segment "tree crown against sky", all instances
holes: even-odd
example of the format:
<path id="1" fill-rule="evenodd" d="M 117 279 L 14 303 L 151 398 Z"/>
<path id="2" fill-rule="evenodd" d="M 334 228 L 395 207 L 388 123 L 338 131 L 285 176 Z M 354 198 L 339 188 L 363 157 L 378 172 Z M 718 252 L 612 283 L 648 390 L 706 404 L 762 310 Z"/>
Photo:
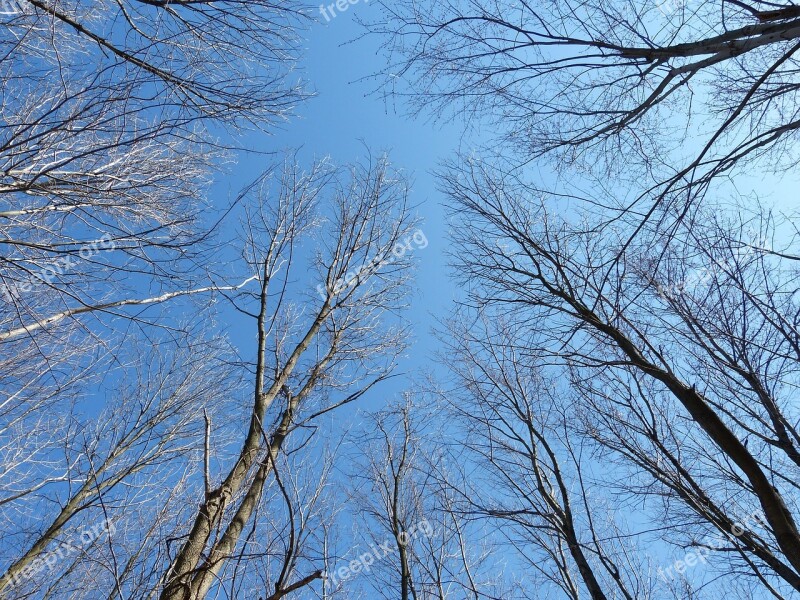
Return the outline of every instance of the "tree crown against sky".
<path id="1" fill-rule="evenodd" d="M 789 217 L 723 185 L 766 165 L 779 173 L 793 158 L 795 59 L 800 11 L 792 4 L 733 1 L 691 4 L 484 1 L 385 3 L 377 33 L 395 60 L 389 71 L 398 100 L 443 111 L 456 106 L 499 135 L 487 147 L 455 157 L 436 174 L 453 222 L 448 243 L 461 300 L 438 329 L 443 354 L 436 373 L 394 403 L 384 393 L 409 340 L 404 320 L 414 248 L 429 244 L 413 217 L 406 176 L 375 155 L 340 169 L 327 159 L 301 166 L 295 155 L 257 175 L 226 161 L 250 128 L 272 129 L 305 95 L 293 71 L 308 7 L 255 2 L 119 0 L 88 3 L 28 0 L 2 15 L 2 191 L 3 276 L 0 512 L 4 528 L 2 596 L 34 598 L 93 597 L 198 600 L 212 596 L 280 598 L 604 598 L 792 597 L 800 588 L 797 410 L 798 315 L 796 227 Z M 231 203 L 208 193 L 224 168 L 234 169 L 237 194 Z M 368 397 L 381 408 L 354 423 L 337 416 Z M 240 216 L 237 237 L 218 225 Z"/>
<path id="2" fill-rule="evenodd" d="M 684 207 L 703 197 L 713 182 L 752 171 L 780 172 L 795 165 L 798 118 L 796 55 L 800 41 L 800 9 L 792 3 L 720 1 L 716 2 L 591 2 L 528 2 L 471 0 L 467 2 L 384 2 L 382 16 L 370 27 L 381 35 L 390 35 L 390 89 L 398 89 L 398 75 L 408 84 L 400 89 L 419 110 L 445 111 L 451 107 L 497 127 L 496 152 L 512 156 L 523 166 L 538 158 L 562 173 L 579 173 L 596 184 L 615 183 L 609 196 L 631 190 L 621 198 L 607 200 L 619 210 L 633 210 L 645 215 L 664 202 Z"/>

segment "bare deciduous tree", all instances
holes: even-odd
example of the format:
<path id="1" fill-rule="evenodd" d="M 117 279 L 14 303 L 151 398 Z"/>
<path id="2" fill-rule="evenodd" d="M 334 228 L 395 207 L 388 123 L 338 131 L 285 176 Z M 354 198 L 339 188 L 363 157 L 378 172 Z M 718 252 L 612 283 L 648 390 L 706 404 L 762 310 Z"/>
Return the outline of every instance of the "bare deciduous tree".
<path id="1" fill-rule="evenodd" d="M 101 385 L 101 377 L 83 373 L 79 397 L 61 396 L 55 389 L 50 397 L 39 398 L 40 406 L 23 405 L 15 408 L 12 400 L 3 416 L 3 471 L 0 483 L 5 552 L 15 555 L 0 581 L 0 595 L 15 598 L 60 596 L 66 589 L 79 588 L 88 576 L 99 591 L 123 586 L 131 590 L 156 584 L 151 571 L 163 549 L 163 536 L 174 535 L 175 518 L 199 463 L 194 457 L 202 425 L 198 418 L 204 403 L 225 407 L 231 384 L 217 355 L 225 347 L 208 340 L 201 346 L 167 339 L 151 348 L 133 345 L 130 354 L 119 352 L 116 357 L 125 367 L 113 367 L 117 380 L 106 408 L 87 409 L 83 396 L 93 394 L 92 385 Z M 105 522 L 109 526 L 101 531 L 96 528 Z"/>
<path id="2" fill-rule="evenodd" d="M 105 591 L 104 573 L 88 567 L 113 560 L 114 597 L 122 588 L 145 597 L 157 589 L 167 551 L 164 540 L 176 537 L 187 516 L 185 496 L 194 494 L 199 463 L 192 458 L 204 436 L 198 417 L 205 407 L 216 424 L 214 409 L 228 406 L 224 364 L 214 362 L 200 345 L 228 352 L 202 324 L 213 315 L 199 300 L 192 307 L 201 317 L 189 321 L 181 315 L 187 298 L 235 292 L 258 277 L 225 285 L 210 277 L 215 260 L 212 234 L 226 207 L 208 202 L 208 186 L 244 128 L 264 128 L 285 117 L 305 95 L 292 70 L 297 54 L 297 29 L 306 19 L 299 4 L 255 2 L 112 0 L 54 2 L 23 0 L 4 4 L 0 24 L 0 343 L 3 353 L 0 387 L 0 445 L 3 457 L 0 503 L 4 520 L 4 594 L 81 595 L 81 576 Z M 108 543 L 111 558 L 80 552 L 57 562 L 62 575 L 48 582 L 30 569 L 42 556 L 96 518 L 99 510 L 140 520 Z M 214 431 L 214 441 L 227 440 L 231 428 Z M 119 383 L 123 373 L 139 383 L 129 389 Z M 170 385 L 183 376 L 189 380 L 169 395 Z M 212 368 L 218 377 L 215 390 L 209 387 Z M 176 363 L 157 368 L 168 355 Z M 103 551 L 106 541 L 91 546 Z"/>
<path id="3" fill-rule="evenodd" d="M 530 332 L 513 327 L 503 313 L 490 309 L 477 315 L 467 309 L 449 322 L 447 353 L 456 378 L 452 390 L 444 394 L 454 420 L 461 425 L 458 438 L 463 441 L 462 462 L 471 466 L 469 477 L 462 477 L 454 487 L 459 511 L 487 523 L 487 529 L 501 532 L 491 560 L 503 556 L 526 567 L 517 577 L 515 593 L 510 597 L 536 598 L 551 592 L 575 600 L 587 596 L 595 600 L 611 598 L 642 599 L 654 597 L 647 558 L 640 547 L 630 542 L 624 518 L 618 518 L 615 505 L 606 499 L 604 485 L 594 474 L 603 469 L 587 455 L 582 438 L 573 428 L 571 396 L 545 377 L 539 358 L 526 344 Z"/>
<path id="4" fill-rule="evenodd" d="M 570 445 L 587 444 L 615 473 L 601 482 L 620 502 L 637 503 L 659 538 L 683 552 L 702 552 L 710 567 L 724 577 L 724 588 L 740 594 L 782 597 L 800 589 L 800 535 L 797 528 L 797 485 L 795 480 L 798 415 L 792 399 L 797 386 L 798 311 L 794 229 L 757 206 L 737 211 L 694 207 L 685 214 L 678 229 L 643 228 L 635 216 L 617 222 L 618 229 L 597 225 L 604 215 L 577 209 L 569 221 L 553 212 L 556 200 L 527 182 L 489 164 L 472 161 L 450 171 L 444 183 L 458 215 L 456 262 L 470 285 L 470 305 L 487 318 L 503 313 L 503 328 L 515 332 L 522 363 L 552 370 L 562 383 L 555 393 L 565 395 L 559 402 L 570 409 Z M 678 596 L 693 599 L 703 592 L 714 595 L 714 584 L 703 580 L 706 569 L 681 574 L 665 565 L 654 581 L 661 586 L 680 581 Z M 552 402 L 535 401 L 532 413 L 551 414 Z M 636 243 L 631 245 L 629 231 L 641 227 Z M 577 199 L 585 208 L 593 199 Z M 707 542 L 713 534 L 722 542 Z M 644 540 L 654 532 L 641 531 Z"/>
<path id="5" fill-rule="evenodd" d="M 266 481 L 273 476 L 277 458 L 288 436 L 320 415 L 355 400 L 389 376 L 397 353 L 403 349 L 403 330 L 384 323 L 384 318 L 402 305 L 409 263 L 402 242 L 412 233 L 404 183 L 392 175 L 384 159 L 364 166 L 354 166 L 348 176 L 320 164 L 305 174 L 288 164 L 275 197 L 269 194 L 268 179 L 261 180 L 252 188 L 258 199 L 245 225 L 247 236 L 246 260 L 258 274 L 258 291 L 242 298 L 241 310 L 252 317 L 257 331 L 257 350 L 253 372 L 255 380 L 249 422 L 237 456 L 218 484 L 210 488 L 165 576 L 162 600 L 203 598 L 216 585 L 239 544 L 245 527 L 254 518 Z M 308 270 L 314 264 L 324 282 L 319 298 L 311 287 L 301 292 L 306 304 L 297 305 L 290 291 L 295 273 Z M 303 242 L 316 235 L 322 242 L 313 257 Z"/>
<path id="6" fill-rule="evenodd" d="M 4 597 L 64 597 L 124 596 L 198 599 L 217 589 L 278 599 L 320 581 L 325 563 L 325 532 L 337 510 L 326 493 L 330 460 L 322 468 L 307 455 L 309 442 L 330 411 L 356 400 L 391 375 L 397 355 L 404 350 L 405 326 L 399 316 L 409 283 L 414 222 L 406 205 L 406 184 L 381 158 L 339 170 L 323 160 L 306 172 L 292 161 L 265 173 L 244 190 L 243 270 L 251 274 L 244 285 L 214 286 L 209 290 L 215 300 L 226 299 L 252 322 L 253 349 L 237 359 L 200 324 L 181 324 L 176 318 L 158 328 L 164 343 L 153 336 L 85 360 L 80 353 L 56 358 L 35 378 L 26 379 L 3 405 L 2 451 L 5 465 L 0 480 L 0 505 L 13 558 L 2 581 Z M 120 397 L 100 417 L 85 408 L 82 400 L 101 384 Z M 114 530 L 81 545 L 74 542 L 100 519 L 114 524 Z M 65 542 L 76 550 L 56 557 L 58 578 L 43 564 Z M 24 348 L 42 334 L 7 339 Z M 158 365 L 169 356 L 167 348 L 175 348 L 173 361 L 161 370 Z M 125 369 L 136 379 L 129 385 L 119 378 Z M 41 347 L 31 351 L 39 361 L 49 353 Z M 95 373 L 99 364 L 111 373 Z M 82 592 L 81 582 L 93 582 Z"/>
<path id="7" fill-rule="evenodd" d="M 439 419 L 438 405 L 433 394 L 416 391 L 405 393 L 402 402 L 395 402 L 367 419 L 364 433 L 357 438 L 360 456 L 356 457 L 355 466 L 360 470 L 349 480 L 364 483 L 352 485 L 372 549 L 379 548 L 362 586 L 357 582 L 341 582 L 341 588 L 350 594 L 357 590 L 372 588 L 372 593 L 385 598 L 415 599 L 492 598 L 508 597 L 504 587 L 502 562 L 492 556 L 499 549 L 488 539 L 480 540 L 487 532 L 475 524 L 474 512 L 461 510 L 463 488 L 455 484 L 464 480 L 464 469 L 459 440 Z M 387 544 L 391 551 L 385 555 Z"/>
<path id="8" fill-rule="evenodd" d="M 651 219 L 661 204 L 676 203 L 683 208 L 705 195 L 712 182 L 747 169 L 778 172 L 795 165 L 798 124 L 797 76 L 800 41 L 800 8 L 793 2 L 751 0 L 541 1 L 472 0 L 465 2 L 412 1 L 383 2 L 384 15 L 371 26 L 373 31 L 392 38 L 391 90 L 409 94 L 420 109 L 454 107 L 456 114 L 471 114 L 480 122 L 493 121 L 504 140 L 496 146 L 526 164 L 532 159 L 548 159 L 558 170 L 593 178 L 592 185 L 608 184 L 608 174 L 617 174 L 609 189 L 621 197 L 593 198 L 597 203 Z M 631 188 L 630 198 L 620 195 L 623 188 Z M 410 87 L 399 87 L 402 75 Z M 565 187 L 575 175 L 560 180 Z"/>
<path id="9" fill-rule="evenodd" d="M 106 327 L 115 315 L 130 315 L 125 307 L 159 303 L 203 286 L 204 274 L 196 265 L 208 262 L 209 231 L 216 217 L 208 217 L 207 188 L 226 151 L 238 142 L 229 134 L 249 125 L 263 126 L 283 117 L 304 94 L 290 74 L 296 53 L 296 29 L 305 19 L 297 6 L 264 2 L 167 2 L 143 0 L 107 0 L 52 2 L 21 0 L 0 16 L 0 341 L 46 325 L 53 345 L 57 334 L 79 319 L 82 324 L 100 319 Z M 72 327 L 61 334 L 62 342 L 83 346 L 75 337 L 82 327 Z"/>

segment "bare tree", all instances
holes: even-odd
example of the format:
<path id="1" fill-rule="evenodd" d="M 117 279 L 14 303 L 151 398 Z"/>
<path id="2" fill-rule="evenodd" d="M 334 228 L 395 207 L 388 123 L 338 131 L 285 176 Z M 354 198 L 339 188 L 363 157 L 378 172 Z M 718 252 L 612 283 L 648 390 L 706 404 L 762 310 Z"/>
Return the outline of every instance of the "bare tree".
<path id="1" fill-rule="evenodd" d="M 754 170 L 780 172 L 795 162 L 797 53 L 800 48 L 799 8 L 793 3 L 721 1 L 711 3 L 474 1 L 382 3 L 385 17 L 372 30 L 393 36 L 392 86 L 404 75 L 419 106 L 460 109 L 497 124 L 511 162 L 465 157 L 442 174 L 457 222 L 455 260 L 469 295 L 472 318 L 499 320 L 499 331 L 468 319 L 457 334 L 477 328 L 464 360 L 480 370 L 462 376 L 483 386 L 470 418 L 488 440 L 484 458 L 491 463 L 498 455 L 535 456 L 526 473 L 547 484 L 538 488 L 540 522 L 546 513 L 560 543 L 570 525 L 562 517 L 570 495 L 558 490 L 567 468 L 576 482 L 592 471 L 590 460 L 576 462 L 573 450 L 584 444 L 615 469 L 609 480 L 579 486 L 578 499 L 591 488 L 642 506 L 655 531 L 615 534 L 602 552 L 584 540 L 566 541 L 566 548 L 588 548 L 608 574 L 648 560 L 609 560 L 631 535 L 641 549 L 650 535 L 711 562 L 709 567 L 646 580 L 631 573 L 611 583 L 620 594 L 643 594 L 658 584 L 685 598 L 716 593 L 709 572 L 723 575 L 726 587 L 743 596 L 783 596 L 799 590 L 800 548 L 795 477 L 797 416 L 790 398 L 797 385 L 796 229 L 750 199 L 732 206 L 713 200 L 731 178 Z M 533 184 L 519 164 L 552 164 L 561 177 L 559 190 Z M 608 581 L 595 586 L 582 570 L 580 581 L 592 595 L 609 593 Z M 558 580 L 567 594 L 580 593 L 566 580 L 569 561 L 559 563 Z M 544 369 L 545 379 L 560 382 L 555 392 L 544 392 L 535 379 Z"/>
<path id="2" fill-rule="evenodd" d="M 529 331 L 518 331 L 501 311 L 489 310 L 477 314 L 465 309 L 449 322 L 446 353 L 456 378 L 451 390 L 443 395 L 456 422 L 461 425 L 458 437 L 462 442 L 461 462 L 470 466 L 470 477 L 462 477 L 454 487 L 457 511 L 487 523 L 487 529 L 501 532 L 492 558 L 504 553 L 507 559 L 519 560 L 527 569 L 518 576 L 514 597 L 539 597 L 552 591 L 565 598 L 654 598 L 652 583 L 646 575 L 650 569 L 641 547 L 631 541 L 625 520 L 604 497 L 604 483 L 594 475 L 603 467 L 585 455 L 584 443 L 572 424 L 572 398 L 544 375 L 539 358 L 526 344 Z"/>
<path id="3" fill-rule="evenodd" d="M 10 365 L 34 355 L 43 371 L 20 377 L 14 392 L 12 371 L 2 409 L 0 492 L 5 547 L 13 557 L 0 584 L 3 597 L 135 597 L 202 598 L 217 588 L 278 599 L 320 581 L 326 560 L 326 534 L 337 511 L 326 486 L 332 458 L 322 463 L 312 460 L 310 441 L 333 409 L 356 400 L 390 375 L 405 340 L 404 323 L 394 315 L 402 308 L 409 281 L 414 224 L 406 204 L 406 185 L 381 158 L 339 170 L 323 160 L 305 172 L 293 161 L 266 172 L 241 193 L 248 210 L 243 224 L 242 285 L 210 287 L 212 300 L 226 300 L 253 322 L 254 349 L 240 358 L 213 337 L 213 310 L 202 311 L 198 322 L 187 324 L 173 318 L 139 343 L 111 346 L 86 359 L 81 353 L 55 355 L 49 364 L 41 360 L 51 353 L 46 346 L 30 347 L 42 334 L 8 337 L 6 345 L 31 350 L 7 361 Z M 85 407 L 85 397 L 96 397 L 98 387 L 116 393 L 100 416 Z M 111 525 L 79 542 L 101 522 Z"/>
<path id="4" fill-rule="evenodd" d="M 292 70 L 297 54 L 297 30 L 306 19 L 299 5 L 252 2 L 113 0 L 55 2 L 24 0 L 4 4 L 0 20 L 0 344 L 3 350 L 0 384 L 0 444 L 3 460 L 0 500 L 4 521 L 4 594 L 81 595 L 81 577 L 104 590 L 106 572 L 112 572 L 117 598 L 123 588 L 143 597 L 158 587 L 159 568 L 167 560 L 165 543 L 189 516 L 184 497 L 195 493 L 198 443 L 204 437 L 199 418 L 205 408 L 216 423 L 210 403 L 223 410 L 229 400 L 222 357 L 215 366 L 200 344 L 227 352 L 203 324 L 214 317 L 207 309 L 221 291 L 234 293 L 255 277 L 225 284 L 213 276 L 218 246 L 212 236 L 227 207 L 206 197 L 213 174 L 223 169 L 243 128 L 265 128 L 286 117 L 305 95 Z M 32 571 L 57 543 L 68 543 L 83 524 L 95 525 L 99 509 L 111 513 L 120 537 L 91 546 L 109 547 L 113 571 L 90 570 L 98 555 L 80 551 L 57 559 L 63 575 L 48 579 Z M 192 380 L 169 396 L 168 384 L 182 377 Z M 139 387 L 124 388 L 118 378 L 135 377 Z M 120 514 L 139 521 L 124 532 Z M 212 368 L 218 377 L 217 389 L 206 388 Z M 213 432 L 215 441 L 228 440 L 229 428 Z M 179 363 L 152 370 L 167 355 Z M 114 393 L 122 400 L 98 407 Z"/>
<path id="5" fill-rule="evenodd" d="M 704 196 L 713 182 L 751 170 L 777 172 L 794 167 L 798 125 L 797 54 L 800 49 L 800 8 L 793 2 L 722 0 L 707 2 L 691 0 L 534 1 L 472 0 L 465 2 L 413 1 L 383 2 L 384 14 L 371 25 L 371 30 L 394 40 L 388 48 L 394 62 L 388 71 L 391 90 L 410 96 L 420 110 L 454 108 L 453 115 L 472 114 L 480 123 L 491 122 L 503 140 L 494 146 L 524 164 L 542 158 L 567 176 L 560 180 L 563 192 L 576 173 L 596 186 L 608 183 L 608 174 L 618 175 L 607 188 L 610 198 L 594 198 L 600 205 L 637 213 L 642 219 L 680 215 L 656 210 L 666 203 L 686 207 Z"/>
<path id="6" fill-rule="evenodd" d="M 515 332 L 524 365 L 530 360 L 562 382 L 555 392 L 571 412 L 569 435 L 574 446 L 584 442 L 614 470 L 601 481 L 624 506 L 637 502 L 653 530 L 639 532 L 645 539 L 655 531 L 658 539 L 710 566 L 690 572 L 664 565 L 653 582 L 664 587 L 674 583 L 678 597 L 715 596 L 714 583 L 702 577 L 715 571 L 723 577 L 725 591 L 743 596 L 784 597 L 799 589 L 800 539 L 797 528 L 797 483 L 791 474 L 797 466 L 797 416 L 792 397 L 797 385 L 798 345 L 795 248 L 796 230 L 759 206 L 740 207 L 738 211 L 695 207 L 686 212 L 677 231 L 656 226 L 644 228 L 635 216 L 617 222 L 618 230 L 599 226 L 591 198 L 577 198 L 574 219 L 558 218 L 552 207 L 561 200 L 487 163 L 468 161 L 446 174 L 445 185 L 458 216 L 456 262 L 470 286 L 470 305 L 489 318 L 503 313 L 504 328 Z M 549 414 L 554 403 L 535 400 L 533 413 Z M 630 231 L 640 228 L 636 244 L 630 243 Z"/>
<path id="7" fill-rule="evenodd" d="M 266 482 L 275 474 L 275 464 L 285 442 L 297 429 L 338 406 L 352 402 L 389 376 L 396 356 L 403 349 L 403 330 L 385 324 L 382 317 L 402 305 L 409 261 L 405 248 L 412 232 L 404 183 L 391 174 L 384 159 L 341 173 L 319 164 L 307 174 L 288 164 L 281 176 L 281 186 L 274 197 L 269 194 L 269 178 L 258 181 L 252 189 L 257 199 L 244 227 L 247 233 L 246 260 L 258 274 L 258 291 L 239 297 L 240 310 L 252 317 L 257 333 L 253 396 L 246 433 L 233 463 L 222 473 L 221 480 L 209 489 L 164 578 L 162 599 L 203 598 L 218 583 L 241 541 L 244 528 L 254 519 Z M 324 282 L 319 297 L 311 286 L 298 292 L 306 303 L 298 306 L 291 291 L 296 271 L 316 267 Z M 312 236 L 321 240 L 316 255 L 309 256 L 302 242 Z"/>
<path id="8" fill-rule="evenodd" d="M 199 461 L 194 460 L 203 402 L 224 407 L 232 384 L 218 356 L 226 348 L 207 339 L 203 345 L 164 340 L 153 348 L 133 344 L 130 355 L 115 354 L 124 367 L 112 366 L 118 382 L 107 407 L 89 412 L 80 397 L 61 397 L 55 389 L 50 397 L 38 398 L 47 411 L 28 406 L 5 412 L 1 433 L 4 444 L 0 503 L 6 552 L 16 554 L 0 581 L 0 595 L 13 598 L 61 596 L 67 589 L 81 589 L 89 577 L 98 590 L 121 588 L 132 589 L 154 584 L 151 567 L 157 563 L 163 541 L 155 532 L 168 536 L 192 473 L 198 471 Z M 91 394 L 102 378 L 83 373 L 82 395 Z"/>
<path id="9" fill-rule="evenodd" d="M 88 322 L 114 323 L 114 316 L 131 316 L 126 307 L 157 304 L 208 284 L 206 274 L 197 265 L 209 263 L 209 235 L 218 216 L 208 217 L 207 186 L 228 150 L 237 146 L 236 131 L 249 125 L 265 126 L 285 116 L 304 95 L 290 74 L 296 54 L 296 29 L 305 19 L 297 6 L 264 2 L 178 2 L 111 0 L 52 2 L 25 0 L 9 3 L 0 18 L 0 339 L 36 333 L 32 346 L 44 346 L 38 329 L 45 327 L 53 345 L 57 334 L 74 348 L 95 346 L 74 338 Z"/>
<path id="10" fill-rule="evenodd" d="M 419 459 L 417 455 L 420 450 L 411 420 L 411 412 L 408 405 L 394 411 L 388 410 L 377 415 L 370 422 L 377 432 L 377 439 L 364 441 L 368 464 L 363 475 L 370 487 L 370 493 L 362 500 L 366 505 L 365 513 L 377 523 L 374 534 L 376 538 L 388 534 L 393 551 L 391 556 L 392 576 L 377 578 L 376 593 L 384 597 L 398 597 L 404 600 L 416 599 L 420 597 L 422 582 L 418 581 L 416 569 L 412 569 L 415 538 L 419 536 L 419 524 L 423 521 L 429 525 L 424 514 L 424 492 L 417 487 L 414 474 Z M 376 539 L 377 545 L 383 540 Z"/>
<path id="11" fill-rule="evenodd" d="M 488 540 L 479 540 L 484 533 L 467 511 L 460 511 L 462 488 L 453 483 L 462 479 L 459 439 L 438 418 L 442 406 L 431 393 L 414 390 L 366 419 L 363 433 L 353 439 L 358 448 L 353 465 L 357 470 L 347 479 L 366 530 L 370 550 L 363 554 L 357 554 L 364 545 L 353 548 L 354 561 L 363 563 L 365 572 L 358 581 L 343 579 L 333 570 L 341 589 L 349 594 L 366 589 L 384 598 L 429 599 L 509 597 L 503 586 L 501 561 L 491 558 L 497 548 Z M 349 556 L 343 556 L 343 564 L 347 567 Z"/>

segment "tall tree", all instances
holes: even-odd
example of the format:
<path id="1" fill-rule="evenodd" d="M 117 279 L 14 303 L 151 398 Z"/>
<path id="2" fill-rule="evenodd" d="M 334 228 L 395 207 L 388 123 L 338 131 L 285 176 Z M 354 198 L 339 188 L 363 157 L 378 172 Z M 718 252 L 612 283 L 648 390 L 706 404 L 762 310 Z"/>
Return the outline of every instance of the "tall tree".
<path id="1" fill-rule="evenodd" d="M 101 509 L 139 517 L 147 534 L 107 548 L 122 562 L 113 569 L 116 585 L 140 591 L 155 582 L 166 538 L 176 535 L 186 494 L 193 494 L 197 462 L 192 459 L 204 434 L 196 426 L 203 407 L 200 398 L 223 409 L 227 393 L 225 364 L 201 351 L 204 344 L 227 357 L 226 345 L 218 341 L 204 300 L 187 307 L 203 317 L 183 317 L 187 297 L 235 292 L 258 277 L 228 285 L 208 275 L 214 270 L 214 228 L 227 207 L 207 197 L 211 178 L 224 167 L 244 129 L 265 128 L 286 117 L 306 95 L 292 70 L 297 57 L 298 29 L 307 20 L 299 4 L 255 2 L 112 0 L 54 2 L 23 0 L 3 3 L 0 26 L 0 341 L 3 352 L 0 386 L 0 430 L 4 461 L 0 484 L 5 539 L 11 542 L 3 556 L 3 593 L 59 595 L 59 587 L 31 574 L 57 543 L 67 543 Z M 85 548 L 64 573 L 80 574 L 94 558 Z M 150 488 L 153 512 L 133 510 Z M 203 388 L 211 370 L 219 374 L 218 390 Z M 194 377 L 194 392 L 173 382 Z M 127 378 L 139 382 L 132 390 L 121 382 Z M 108 389 L 110 406 L 98 407 Z M 91 547 L 103 552 L 107 539 Z M 66 574 L 57 585 L 72 585 Z"/>
<path id="2" fill-rule="evenodd" d="M 451 482 L 456 510 L 483 524 L 487 530 L 500 532 L 489 560 L 500 564 L 500 557 L 520 566 L 514 591 L 508 597 L 535 598 L 551 594 L 576 600 L 585 596 L 597 600 L 611 598 L 642 599 L 656 597 L 648 572 L 651 566 L 640 545 L 632 541 L 624 519 L 616 515 L 605 486 L 595 475 L 601 468 L 586 450 L 585 441 L 573 425 L 573 396 L 549 378 L 542 364 L 547 359 L 532 352 L 528 342 L 531 331 L 518 329 L 502 309 L 472 310 L 466 306 L 448 322 L 446 349 L 454 379 L 449 390 L 441 393 L 459 430 L 458 439 L 462 441 L 461 460 L 469 466 L 470 476 Z"/>
<path id="3" fill-rule="evenodd" d="M 796 479 L 798 432 L 794 395 L 798 370 L 798 315 L 795 229 L 761 207 L 741 207 L 738 212 L 695 207 L 686 214 L 679 229 L 666 232 L 657 225 L 643 229 L 635 216 L 618 221 L 619 230 L 599 226 L 591 198 L 573 198 L 584 208 L 567 219 L 556 211 L 563 197 L 552 197 L 522 179 L 486 163 L 466 161 L 446 175 L 446 188 L 459 218 L 456 256 L 461 274 L 470 285 L 469 306 L 486 318 L 502 318 L 503 330 L 514 332 L 514 344 L 489 341 L 503 359 L 518 346 L 521 360 L 508 359 L 515 367 L 510 376 L 499 366 L 480 376 L 498 378 L 504 388 L 518 386 L 517 372 L 530 361 L 559 381 L 554 404 L 551 393 L 525 397 L 538 420 L 560 406 L 571 414 L 564 434 L 572 447 L 587 445 L 612 471 L 592 484 L 611 496 L 644 508 L 639 539 L 650 540 L 647 525 L 657 531 L 656 539 L 675 546 L 680 564 L 664 564 L 652 581 L 662 586 L 681 583 L 679 598 L 718 593 L 702 581 L 707 569 L 687 570 L 680 553 L 692 553 L 692 564 L 706 563 L 723 578 L 724 588 L 747 595 L 784 597 L 800 589 L 800 565 Z M 552 440 L 561 426 L 534 421 L 535 427 Z M 507 391 L 494 402 L 516 408 L 516 398 Z M 631 245 L 629 233 L 637 227 L 641 230 Z"/>
<path id="4" fill-rule="evenodd" d="M 347 556 L 342 557 L 346 578 L 339 577 L 336 570 L 331 571 L 337 578 L 337 587 L 352 596 L 356 590 L 372 588 L 371 594 L 386 598 L 447 600 L 457 598 L 505 597 L 501 562 L 492 558 L 494 550 L 490 540 L 478 541 L 485 530 L 475 526 L 474 512 L 460 510 L 461 489 L 454 481 L 465 481 L 459 441 L 438 417 L 443 406 L 432 393 L 415 390 L 404 393 L 402 401 L 396 401 L 365 419 L 364 433 L 356 438 L 358 453 L 354 461 L 356 471 L 348 481 L 368 537 L 369 547 L 364 554 L 356 555 L 366 544 L 354 550 L 356 564 L 365 565 L 362 585 L 347 580 L 356 575 L 347 569 Z"/>
<path id="5" fill-rule="evenodd" d="M 385 317 L 402 306 L 410 256 L 406 255 L 414 229 L 406 204 L 406 185 L 392 173 L 384 160 L 352 168 L 349 174 L 337 174 L 322 164 L 305 175 L 291 166 L 283 173 L 281 190 L 276 199 L 266 194 L 267 187 L 258 185 L 256 206 L 246 222 L 247 240 L 245 259 L 258 274 L 258 290 L 243 299 L 241 310 L 253 318 L 257 339 L 253 392 L 249 422 L 237 456 L 216 485 L 210 488 L 165 576 L 162 600 L 203 598 L 215 585 L 239 545 L 244 528 L 254 519 L 266 481 L 275 475 L 275 463 L 288 437 L 318 416 L 358 398 L 390 375 L 397 355 L 403 349 L 403 331 L 384 322 Z M 309 287 L 300 308 L 289 291 L 296 273 L 318 271 L 324 283 L 319 296 Z M 322 241 L 315 254 L 303 259 L 301 244 L 312 234 Z"/>

